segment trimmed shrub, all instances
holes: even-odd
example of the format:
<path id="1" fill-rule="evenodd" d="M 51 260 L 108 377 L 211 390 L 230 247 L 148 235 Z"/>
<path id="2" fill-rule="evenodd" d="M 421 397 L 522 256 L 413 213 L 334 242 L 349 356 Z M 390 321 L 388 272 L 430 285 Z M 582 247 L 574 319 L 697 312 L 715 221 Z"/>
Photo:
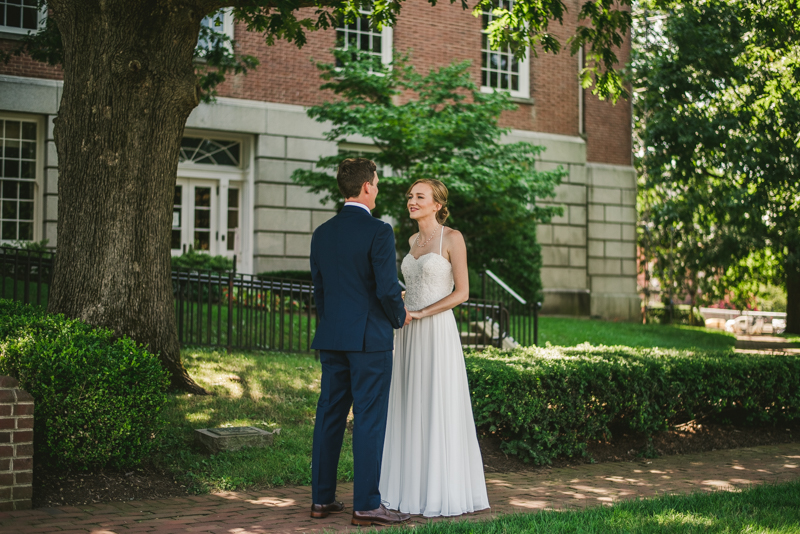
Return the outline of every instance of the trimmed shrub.
<path id="1" fill-rule="evenodd" d="M 557 455 L 584 455 L 588 441 L 612 437 L 612 428 L 649 435 L 675 424 L 701 418 L 712 421 L 745 424 L 773 424 L 800 419 L 800 356 L 742 355 L 729 352 L 699 352 L 621 347 L 595 347 L 585 344 L 570 348 L 522 348 L 507 352 L 493 349 L 467 355 L 466 362 L 476 426 L 500 437 L 502 451 L 539 464 L 549 463 Z"/>
<path id="2" fill-rule="evenodd" d="M 173 256 L 171 260 L 171 265 L 173 270 L 206 271 L 210 271 L 218 273 L 226 273 L 233 270 L 234 267 L 232 259 L 222 255 L 216 256 L 195 251 L 191 248 L 186 252 L 179 256 Z"/>
<path id="3" fill-rule="evenodd" d="M 32 394 L 36 403 L 34 429 L 37 452 L 50 465 L 83 469 L 90 467 L 126 467 L 136 464 L 155 447 L 157 435 L 165 423 L 162 413 L 166 400 L 168 376 L 156 357 L 128 338 L 115 339 L 112 330 L 92 327 L 78 320 L 47 314 L 35 308 L 0 298 L 0 374 L 11 375 L 20 380 L 20 387 Z"/>

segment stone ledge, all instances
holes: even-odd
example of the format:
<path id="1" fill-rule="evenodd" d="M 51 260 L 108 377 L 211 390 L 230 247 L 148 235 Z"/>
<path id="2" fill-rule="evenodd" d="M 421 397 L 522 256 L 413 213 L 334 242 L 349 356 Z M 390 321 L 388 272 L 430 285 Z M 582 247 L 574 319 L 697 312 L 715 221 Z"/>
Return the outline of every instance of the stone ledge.
<path id="1" fill-rule="evenodd" d="M 272 445 L 274 438 L 274 434 L 254 427 L 237 427 L 233 428 L 205 429 L 196 429 L 195 433 L 197 440 L 213 454 L 223 451 L 232 451 L 241 449 L 247 447 L 256 447 L 261 448 Z"/>

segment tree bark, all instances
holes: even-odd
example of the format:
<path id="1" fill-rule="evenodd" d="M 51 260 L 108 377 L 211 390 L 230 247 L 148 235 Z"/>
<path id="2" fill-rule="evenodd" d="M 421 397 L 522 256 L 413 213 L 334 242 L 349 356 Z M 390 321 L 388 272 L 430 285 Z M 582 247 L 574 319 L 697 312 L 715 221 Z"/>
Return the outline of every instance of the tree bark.
<path id="1" fill-rule="evenodd" d="M 784 266 L 786 277 L 787 309 L 786 328 L 786 333 L 800 334 L 800 262 L 796 259 L 800 254 L 790 252 Z"/>
<path id="2" fill-rule="evenodd" d="M 58 248 L 48 310 L 81 319 L 93 325 L 109 327 L 118 335 L 127 335 L 159 355 L 164 366 L 172 374 L 172 386 L 192 392 L 206 393 L 191 379 L 181 362 L 170 271 L 170 230 L 180 144 L 188 114 L 198 105 L 198 89 L 192 58 L 204 12 L 195 1 L 126 0 L 118 3 L 93 0 L 51 0 L 48 4 L 61 32 L 64 50 L 64 90 L 54 132 L 59 167 Z"/>

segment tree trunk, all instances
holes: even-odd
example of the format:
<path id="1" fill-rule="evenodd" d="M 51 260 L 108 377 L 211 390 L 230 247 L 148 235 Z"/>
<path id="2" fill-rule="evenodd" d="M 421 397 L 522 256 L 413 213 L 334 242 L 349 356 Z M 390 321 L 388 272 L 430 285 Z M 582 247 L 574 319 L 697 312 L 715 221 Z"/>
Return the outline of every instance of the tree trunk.
<path id="1" fill-rule="evenodd" d="M 170 273 L 170 238 L 173 199 L 180 145 L 187 117 L 199 101 L 192 57 L 204 12 L 193 1 L 140 1 L 100 2 L 89 0 L 51 0 L 48 4 L 62 35 L 64 50 L 64 90 L 54 132 L 59 167 L 58 248 L 48 310 L 112 329 L 118 335 L 127 335 L 159 355 L 175 387 L 198 393 L 206 392 L 191 379 L 181 362 Z"/>
<path id="2" fill-rule="evenodd" d="M 800 262 L 796 259 L 799 255 L 790 250 L 784 267 L 786 275 L 787 308 L 786 329 L 786 333 L 800 334 Z"/>

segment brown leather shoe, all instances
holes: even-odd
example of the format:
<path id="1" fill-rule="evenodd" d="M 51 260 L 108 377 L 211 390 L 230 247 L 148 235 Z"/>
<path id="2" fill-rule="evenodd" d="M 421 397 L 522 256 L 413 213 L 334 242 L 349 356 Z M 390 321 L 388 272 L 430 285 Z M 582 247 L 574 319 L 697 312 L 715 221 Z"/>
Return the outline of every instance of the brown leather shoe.
<path id="1" fill-rule="evenodd" d="M 409 520 L 411 515 L 399 512 L 394 512 L 387 509 L 382 503 L 378 509 L 367 511 L 354 511 L 351 522 L 352 525 L 363 526 L 369 526 L 373 525 L 386 526 L 399 525 Z"/>
<path id="2" fill-rule="evenodd" d="M 338 502 L 334 501 L 333 503 L 329 504 L 322 505 L 318 504 L 312 504 L 311 511 L 311 518 L 324 518 L 333 513 L 340 513 L 345 510 L 345 506 L 343 502 Z"/>

